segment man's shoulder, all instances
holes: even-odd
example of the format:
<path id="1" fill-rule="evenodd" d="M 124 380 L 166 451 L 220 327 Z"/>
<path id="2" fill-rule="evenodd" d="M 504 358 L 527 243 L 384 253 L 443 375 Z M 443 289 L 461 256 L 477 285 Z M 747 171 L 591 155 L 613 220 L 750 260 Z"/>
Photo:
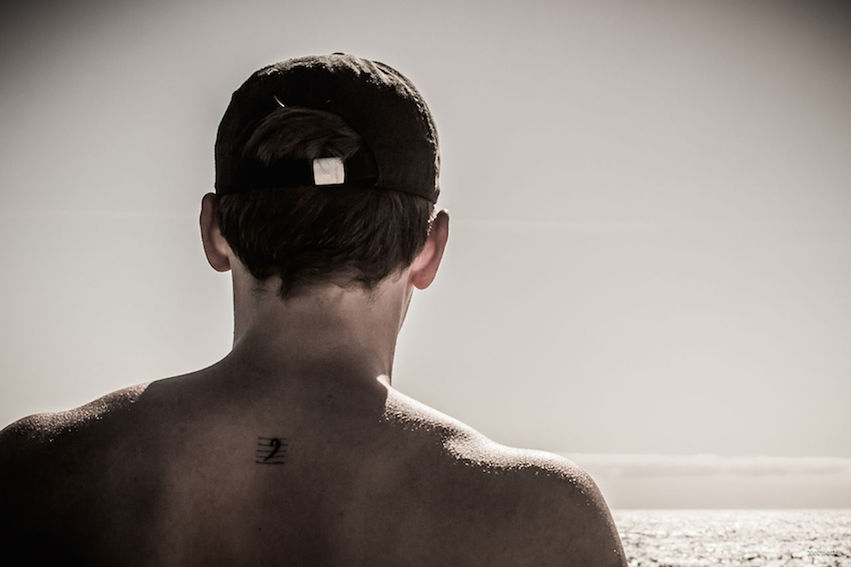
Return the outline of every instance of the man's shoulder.
<path id="1" fill-rule="evenodd" d="M 38 457 L 46 445 L 54 445 L 59 448 L 59 442 L 67 437 L 86 432 L 101 423 L 106 418 L 132 406 L 148 384 L 141 384 L 124 388 L 110 393 L 81 406 L 68 410 L 35 414 L 24 417 L 10 424 L 0 431 L 0 458 L 4 464 L 14 461 L 26 461 L 30 457 Z"/>
<path id="2" fill-rule="evenodd" d="M 504 531 L 505 564 L 620 566 L 625 564 L 622 546 L 608 507 L 597 485 L 587 473 L 568 459 L 548 452 L 507 447 L 482 438 L 457 442 L 454 449 L 458 457 L 478 469 L 484 506 L 491 511 Z"/>
<path id="3" fill-rule="evenodd" d="M 465 532 L 470 527 L 470 552 L 487 554 L 489 565 L 554 565 L 625 566 L 622 546 L 607 505 L 597 485 L 587 473 L 568 459 L 549 452 L 511 447 L 497 443 L 463 423 L 411 400 L 402 398 L 396 405 L 396 415 L 402 415 L 419 430 L 432 430 L 441 447 L 441 464 L 435 467 L 423 462 L 430 475 L 437 473 L 441 500 L 447 508 L 443 512 L 448 519 L 460 510 L 463 515 L 457 529 Z"/>
<path id="4" fill-rule="evenodd" d="M 120 428 L 115 425 L 122 420 L 119 416 L 134 403 L 144 389 L 143 385 L 125 388 L 98 398 L 84 405 L 70 410 L 29 415 L 10 424 L 0 431 L 0 501 L 4 502 L 0 515 L 0 542 L 8 549 L 20 549 L 36 545 L 42 546 L 28 551 L 49 554 L 65 545 L 67 535 L 84 525 L 91 524 L 93 516 L 91 495 L 103 487 L 104 471 L 110 470 L 110 466 L 101 466 L 109 453 L 104 448 L 115 444 Z"/>

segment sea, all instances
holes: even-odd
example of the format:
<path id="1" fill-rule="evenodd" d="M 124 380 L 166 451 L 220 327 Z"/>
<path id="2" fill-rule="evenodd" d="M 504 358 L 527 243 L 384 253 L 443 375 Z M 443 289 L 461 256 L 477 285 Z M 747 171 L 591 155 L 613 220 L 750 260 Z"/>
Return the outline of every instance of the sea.
<path id="1" fill-rule="evenodd" d="M 851 567 L 851 509 L 811 510 L 659 510 L 617 509 L 612 511 L 630 567 L 760 566 L 834 566 Z"/>

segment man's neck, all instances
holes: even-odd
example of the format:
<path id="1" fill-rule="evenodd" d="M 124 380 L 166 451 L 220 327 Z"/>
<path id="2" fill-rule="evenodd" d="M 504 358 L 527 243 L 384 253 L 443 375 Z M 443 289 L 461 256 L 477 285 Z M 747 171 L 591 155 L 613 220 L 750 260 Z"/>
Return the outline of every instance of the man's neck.
<path id="1" fill-rule="evenodd" d="M 396 282 L 389 282 L 369 291 L 354 287 L 345 288 L 330 284 L 312 287 L 284 300 L 278 296 L 275 281 L 259 287 L 253 279 L 250 287 L 234 280 L 235 325 L 233 350 L 229 359 L 271 376 L 284 367 L 301 372 L 322 371 L 329 369 L 343 370 L 357 379 L 391 375 L 397 337 L 410 294 Z"/>

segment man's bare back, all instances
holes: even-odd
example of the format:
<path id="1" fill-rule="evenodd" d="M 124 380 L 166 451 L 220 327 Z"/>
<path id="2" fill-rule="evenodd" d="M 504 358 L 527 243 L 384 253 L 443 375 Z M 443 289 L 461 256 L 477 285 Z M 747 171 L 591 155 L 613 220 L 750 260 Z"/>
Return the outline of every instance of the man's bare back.
<path id="1" fill-rule="evenodd" d="M 88 563 L 158 565 L 212 564 L 349 565 L 623 565 L 622 549 L 607 509 L 592 481 L 568 461 L 545 453 L 511 449 L 492 442 L 466 426 L 404 396 L 381 381 L 367 382 L 339 375 L 283 377 L 277 390 L 254 389 L 250 373 L 226 361 L 197 373 L 121 390 L 70 412 L 29 417 L 5 429 L 0 440 L 3 478 L 5 535 L 32 553 Z"/>

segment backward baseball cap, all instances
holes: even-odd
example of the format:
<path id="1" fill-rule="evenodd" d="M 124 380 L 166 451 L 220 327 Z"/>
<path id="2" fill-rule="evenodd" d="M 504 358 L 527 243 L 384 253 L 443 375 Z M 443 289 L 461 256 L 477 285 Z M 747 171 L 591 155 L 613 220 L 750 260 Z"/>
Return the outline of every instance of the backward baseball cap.
<path id="1" fill-rule="evenodd" d="M 218 194 L 242 193 L 255 188 L 282 188 L 312 184 L 309 162 L 301 165 L 288 159 L 282 164 L 253 164 L 242 154 L 245 144 L 261 121 L 272 112 L 282 107 L 306 108 L 333 113 L 359 134 L 366 148 L 353 162 L 351 168 L 360 172 L 338 184 L 403 192 L 422 197 L 434 203 L 439 195 L 439 150 L 436 126 L 425 101 L 410 80 L 388 65 L 342 53 L 324 56 L 310 56 L 291 59 L 259 69 L 235 92 L 219 126 L 215 148 L 216 172 L 215 188 Z"/>

